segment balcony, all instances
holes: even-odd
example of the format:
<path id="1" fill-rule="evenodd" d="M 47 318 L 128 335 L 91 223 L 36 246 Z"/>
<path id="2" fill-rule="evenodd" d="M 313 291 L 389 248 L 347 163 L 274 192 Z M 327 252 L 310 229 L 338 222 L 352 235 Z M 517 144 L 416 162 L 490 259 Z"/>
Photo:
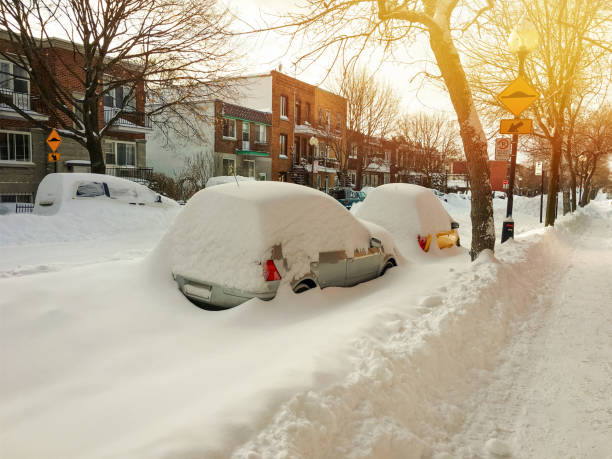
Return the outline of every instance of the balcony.
<path id="1" fill-rule="evenodd" d="M 35 119 L 40 120 L 47 120 L 48 116 L 45 113 L 47 112 L 39 97 L 32 96 L 28 93 L 16 92 L 8 89 L 0 88 L 0 118 L 20 119 L 24 118 L 8 104 L 11 103 L 19 108 Z"/>
<path id="2" fill-rule="evenodd" d="M 142 112 L 132 111 L 122 111 L 120 115 L 114 120 L 110 129 L 111 130 L 129 132 L 143 132 L 151 130 L 151 121 L 149 117 Z M 104 106 L 104 122 L 107 123 L 111 121 L 122 109 L 113 107 L 108 107 Z"/>

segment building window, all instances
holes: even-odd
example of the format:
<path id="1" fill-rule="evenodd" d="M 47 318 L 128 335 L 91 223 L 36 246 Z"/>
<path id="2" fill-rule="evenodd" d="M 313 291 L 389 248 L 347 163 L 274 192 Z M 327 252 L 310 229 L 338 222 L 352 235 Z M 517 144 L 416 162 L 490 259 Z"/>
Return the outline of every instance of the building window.
<path id="1" fill-rule="evenodd" d="M 31 137 L 29 133 L 25 133 L 6 131 L 0 131 L 0 161 L 8 161 L 31 162 Z"/>
<path id="2" fill-rule="evenodd" d="M 358 147 L 357 145 L 353 145 L 349 155 L 349 158 L 355 159 L 358 158 Z"/>
<path id="3" fill-rule="evenodd" d="M 385 161 L 388 165 L 390 163 L 391 157 L 391 152 L 389 151 L 385 151 L 384 153 Z"/>
<path id="4" fill-rule="evenodd" d="M 280 96 L 280 117 L 288 120 L 287 100 L 287 97 L 285 96 Z"/>
<path id="5" fill-rule="evenodd" d="M 330 110 L 326 110 L 326 118 L 325 120 L 328 132 L 331 128 L 331 114 Z"/>
<path id="6" fill-rule="evenodd" d="M 351 183 L 351 185 L 355 185 L 356 183 L 356 171 L 352 170 L 348 171 L 348 173 Z"/>
<path id="7" fill-rule="evenodd" d="M 320 106 L 318 112 L 318 122 L 319 126 L 323 126 L 324 122 L 323 115 L 323 110 Z"/>
<path id="8" fill-rule="evenodd" d="M 256 126 L 255 124 L 255 142 L 258 143 L 266 143 L 266 125 L 261 124 L 257 124 Z"/>
<path id="9" fill-rule="evenodd" d="M 236 123 L 235 119 L 223 118 L 223 134 L 222 134 L 224 138 L 232 139 L 236 140 Z"/>
<path id="10" fill-rule="evenodd" d="M 285 134 L 280 134 L 280 152 L 279 154 L 286 157 L 287 155 L 287 135 Z"/>
<path id="11" fill-rule="evenodd" d="M 105 156 L 106 165 L 129 166 L 136 166 L 136 144 L 134 143 L 110 141 L 106 141 L 103 148 Z"/>
<path id="12" fill-rule="evenodd" d="M 132 112 L 136 110 L 136 101 L 135 90 L 132 90 L 132 87 L 125 85 L 118 86 L 114 88 L 108 89 L 108 84 L 103 98 L 103 102 L 105 107 L 120 109 Z"/>
<path id="13" fill-rule="evenodd" d="M 310 103 L 306 103 L 305 105 L 304 122 L 305 124 L 309 124 L 310 122 Z"/>
<path id="14" fill-rule="evenodd" d="M 336 132 L 340 133 L 342 129 L 342 118 L 341 114 L 337 114 L 336 117 L 336 129 L 335 127 Z"/>
<path id="15" fill-rule="evenodd" d="M 17 65 L 7 61 L 0 61 L 0 92 L 12 92 L 29 94 L 29 74 L 25 69 Z"/>
<path id="16" fill-rule="evenodd" d="M 261 171 L 258 175 L 257 180 L 262 181 L 266 181 L 267 175 L 266 177 L 266 173 L 262 172 Z"/>
<path id="17" fill-rule="evenodd" d="M 223 175 L 226 176 L 233 176 L 235 173 L 235 160 L 233 159 L 224 158 L 222 163 L 223 171 Z"/>

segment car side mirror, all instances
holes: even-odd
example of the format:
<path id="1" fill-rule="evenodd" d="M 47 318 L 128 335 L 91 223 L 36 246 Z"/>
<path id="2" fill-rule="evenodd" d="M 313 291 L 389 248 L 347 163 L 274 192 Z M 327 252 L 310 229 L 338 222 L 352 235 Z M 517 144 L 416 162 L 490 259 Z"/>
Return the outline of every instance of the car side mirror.
<path id="1" fill-rule="evenodd" d="M 381 249 L 382 247 L 382 243 L 379 239 L 375 238 L 372 237 L 370 240 L 370 247 L 372 248 L 376 248 Z"/>
<path id="2" fill-rule="evenodd" d="M 453 221 L 452 223 L 451 221 L 451 229 L 458 229 L 459 227 L 460 226 L 458 222 Z"/>

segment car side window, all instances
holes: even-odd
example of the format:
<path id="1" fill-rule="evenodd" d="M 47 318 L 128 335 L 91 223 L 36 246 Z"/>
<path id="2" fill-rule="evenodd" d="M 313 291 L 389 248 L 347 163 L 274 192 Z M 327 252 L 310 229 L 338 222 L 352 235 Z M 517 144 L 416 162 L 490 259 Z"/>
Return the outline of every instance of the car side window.
<path id="1" fill-rule="evenodd" d="M 79 185 L 76 191 L 76 197 L 90 197 L 105 196 L 105 189 L 103 183 L 99 182 L 84 182 Z"/>

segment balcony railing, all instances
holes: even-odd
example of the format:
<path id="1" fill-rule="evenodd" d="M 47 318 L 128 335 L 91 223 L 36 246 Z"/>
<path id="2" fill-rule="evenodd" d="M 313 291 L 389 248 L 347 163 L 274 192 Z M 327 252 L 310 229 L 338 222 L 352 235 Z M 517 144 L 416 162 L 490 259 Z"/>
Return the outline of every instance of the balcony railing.
<path id="1" fill-rule="evenodd" d="M 9 110 L 13 110 L 13 108 L 8 104 L 11 103 L 23 111 L 34 112 L 41 114 L 47 113 L 44 106 L 41 102 L 39 97 L 33 96 L 27 93 L 16 92 L 8 89 L 0 88 L 0 109 Z"/>
<path id="2" fill-rule="evenodd" d="M 152 167 L 122 167 L 106 166 L 106 174 L 127 179 L 130 180 L 141 183 L 147 183 L 152 181 L 153 169 Z"/>
<path id="3" fill-rule="evenodd" d="M 122 111 L 112 124 L 114 126 L 130 128 L 151 128 L 151 122 L 149 117 L 145 113 L 134 111 Z M 104 122 L 107 123 L 111 121 L 122 109 L 111 107 L 104 107 Z"/>

